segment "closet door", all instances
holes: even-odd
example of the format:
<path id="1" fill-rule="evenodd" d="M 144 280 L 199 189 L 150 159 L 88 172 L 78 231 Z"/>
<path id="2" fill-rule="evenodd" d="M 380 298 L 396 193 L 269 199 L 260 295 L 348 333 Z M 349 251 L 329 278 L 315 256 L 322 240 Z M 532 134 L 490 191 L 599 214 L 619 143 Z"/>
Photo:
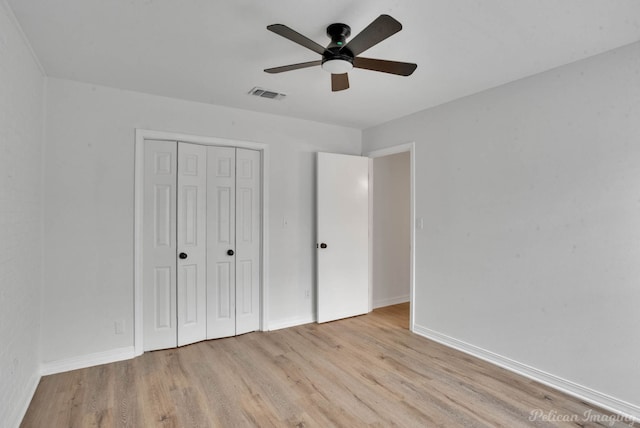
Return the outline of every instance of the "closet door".
<path id="1" fill-rule="evenodd" d="M 143 323 L 145 351 L 181 346 L 203 340 L 232 336 L 259 329 L 261 257 L 261 198 L 261 155 L 259 151 L 226 147 L 204 146 L 181 142 L 145 141 L 145 180 L 143 242 Z"/>
<path id="2" fill-rule="evenodd" d="M 203 146 L 179 142 L 178 146 L 177 211 L 177 249 L 178 253 L 177 268 L 177 344 L 181 346 L 206 339 L 207 317 L 206 294 L 207 273 L 206 266 L 206 254 L 207 250 L 206 233 L 207 195 L 206 191 L 207 181 L 207 148 Z"/>
<path id="3" fill-rule="evenodd" d="M 236 261 L 236 335 L 259 330 L 260 279 L 261 217 L 261 188 L 260 151 L 245 149 L 236 149 L 236 158 Z"/>
<path id="4" fill-rule="evenodd" d="M 216 147 L 208 147 L 208 212 L 207 216 L 208 228 L 208 266 L 209 277 L 207 295 L 207 337 L 211 339 L 238 335 L 259 329 L 261 216 L 261 187 L 260 152 L 253 150 Z"/>
<path id="5" fill-rule="evenodd" d="M 207 256 L 207 267 L 209 274 L 207 289 L 207 338 L 211 339 L 232 336 L 236 335 L 236 306 L 235 283 L 236 279 L 235 262 L 236 258 L 235 254 L 236 234 L 235 224 L 236 170 L 236 149 L 225 147 L 208 147 L 207 194 L 208 203 L 207 220 L 208 225 L 207 234 L 208 249 Z"/>
<path id="6" fill-rule="evenodd" d="M 176 142 L 164 141 L 146 141 L 144 149 L 143 248 L 143 332 L 144 336 L 143 347 L 144 351 L 175 347 L 177 334 L 176 315 L 176 212 L 177 146 Z"/>

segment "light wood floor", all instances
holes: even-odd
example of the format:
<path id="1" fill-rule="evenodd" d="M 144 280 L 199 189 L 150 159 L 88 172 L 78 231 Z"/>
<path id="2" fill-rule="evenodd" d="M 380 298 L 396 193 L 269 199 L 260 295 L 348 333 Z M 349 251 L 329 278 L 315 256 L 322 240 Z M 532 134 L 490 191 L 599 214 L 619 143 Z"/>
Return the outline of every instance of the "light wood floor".
<path id="1" fill-rule="evenodd" d="M 582 417 L 590 406 L 539 384 L 408 332 L 408 304 L 379 309 L 367 315 L 320 325 L 312 324 L 271 332 L 256 332 L 233 338 L 203 342 L 178 349 L 150 352 L 131 360 L 43 377 L 21 427 L 219 427 L 271 426 L 316 427 L 401 426 L 405 427 L 458 426 L 601 426 Z M 538 408 L 546 415 L 575 416 L 579 420 L 572 423 L 529 421 L 530 412 Z M 620 421 L 615 426 L 630 426 Z"/>

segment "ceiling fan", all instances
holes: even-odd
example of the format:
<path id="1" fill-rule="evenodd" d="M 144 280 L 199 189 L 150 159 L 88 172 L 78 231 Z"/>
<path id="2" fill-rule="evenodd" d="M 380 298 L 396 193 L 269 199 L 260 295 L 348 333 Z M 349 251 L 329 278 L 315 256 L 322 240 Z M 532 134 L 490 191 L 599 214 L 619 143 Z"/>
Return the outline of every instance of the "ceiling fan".
<path id="1" fill-rule="evenodd" d="M 358 55 L 401 30 L 403 25 L 389 15 L 381 15 L 347 43 L 346 39 L 352 34 L 349 25 L 338 23 L 332 24 L 327 27 L 327 35 L 331 38 L 331 42 L 326 48 L 288 27 L 282 24 L 267 25 L 267 29 L 321 55 L 322 59 L 318 60 L 265 69 L 267 73 L 278 73 L 316 66 L 320 66 L 331 75 L 332 92 L 341 91 L 349 88 L 349 81 L 347 72 L 354 68 L 358 68 L 404 76 L 410 76 L 418 66 L 413 63 L 409 63 L 359 57 Z"/>

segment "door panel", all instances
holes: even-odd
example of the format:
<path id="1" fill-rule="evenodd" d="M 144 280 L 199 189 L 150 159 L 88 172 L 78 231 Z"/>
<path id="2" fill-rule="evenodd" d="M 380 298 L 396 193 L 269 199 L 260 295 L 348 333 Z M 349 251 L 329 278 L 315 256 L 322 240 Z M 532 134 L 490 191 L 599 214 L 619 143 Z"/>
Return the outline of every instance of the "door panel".
<path id="1" fill-rule="evenodd" d="M 175 248 L 172 237 L 174 230 L 173 223 L 175 223 L 175 207 L 172 199 L 175 191 L 175 185 L 163 184 L 154 184 L 154 203 L 153 212 L 155 228 L 154 227 L 155 248 L 167 248 L 172 246 Z"/>
<path id="2" fill-rule="evenodd" d="M 236 216 L 238 224 L 236 230 L 236 335 L 258 330 L 260 326 L 259 312 L 260 297 L 261 221 L 262 215 L 261 208 L 261 189 L 260 182 L 261 172 L 260 168 L 261 155 L 259 151 L 244 149 L 236 149 L 238 171 L 236 183 Z"/>
<path id="3" fill-rule="evenodd" d="M 176 317 L 176 191 L 177 142 L 165 141 L 146 141 L 144 149 L 145 162 L 143 211 L 144 215 L 143 234 L 143 330 L 144 336 L 143 347 L 144 351 L 175 347 L 177 334 Z"/>
<path id="4" fill-rule="evenodd" d="M 226 252 L 235 248 L 235 148 L 217 147 L 207 147 L 208 162 L 207 189 L 208 200 L 207 221 L 208 226 L 207 235 L 207 262 L 208 270 L 216 273 L 208 280 L 207 291 L 207 338 L 211 339 L 236 335 L 235 304 L 235 255 L 230 255 Z"/>
<path id="5" fill-rule="evenodd" d="M 198 203 L 199 190 L 197 186 L 189 185 L 183 185 L 179 191 L 182 201 L 182 207 L 184 211 L 183 226 L 183 242 L 184 246 L 193 247 L 198 245 Z"/>
<path id="6" fill-rule="evenodd" d="M 172 276 L 172 269 L 165 267 L 156 267 L 154 274 L 154 285 L 153 290 L 155 314 L 153 318 L 155 322 L 154 329 L 171 329 L 172 325 L 175 325 L 174 321 L 175 317 L 175 311 L 172 304 L 176 299 L 171 297 L 175 292 L 174 282 Z"/>
<path id="7" fill-rule="evenodd" d="M 318 153 L 317 166 L 317 229 L 318 243 L 327 245 L 317 249 L 318 274 L 318 322 L 324 322 L 368 313 L 369 307 L 368 257 L 368 158 L 356 156 L 322 153 Z"/>
<path id="8" fill-rule="evenodd" d="M 252 262 L 249 260 L 244 260 L 238 263 L 238 266 L 236 278 L 236 284 L 238 292 L 238 301 L 240 302 L 238 306 L 239 315 L 244 316 L 253 313 L 253 287 Z"/>
<path id="9" fill-rule="evenodd" d="M 217 238 L 214 242 L 221 245 L 231 248 L 234 244 L 234 240 L 232 236 L 233 228 L 232 230 L 233 222 L 232 217 L 234 212 L 233 207 L 234 204 L 233 183 L 223 185 L 214 185 L 217 191 L 214 199 L 210 199 L 211 202 L 217 206 L 216 226 L 218 231 Z M 231 179 L 227 181 L 232 181 Z"/>
<path id="10" fill-rule="evenodd" d="M 234 311 L 233 304 L 233 296 L 234 288 L 231 283 L 232 273 L 232 263 L 217 263 L 216 268 L 216 293 L 215 299 L 213 304 L 217 304 L 213 312 L 209 310 L 209 317 L 213 314 L 216 315 L 216 322 L 227 320 L 233 320 Z"/>
<path id="11" fill-rule="evenodd" d="M 185 300 L 186 302 L 185 306 L 186 308 L 184 316 L 184 324 L 191 325 L 197 323 L 198 319 L 198 276 L 198 266 L 194 264 L 189 265 L 183 265 L 182 270 L 184 276 Z"/>
<path id="12" fill-rule="evenodd" d="M 177 221 L 178 228 L 177 239 L 178 252 L 186 254 L 186 258 L 179 257 L 177 261 L 177 292 L 178 308 L 177 312 L 178 326 L 178 347 L 206 339 L 206 322 L 207 318 L 206 307 L 206 223 L 207 204 L 206 195 L 207 156 L 206 147 L 193 144 L 178 143 L 178 198 Z"/>

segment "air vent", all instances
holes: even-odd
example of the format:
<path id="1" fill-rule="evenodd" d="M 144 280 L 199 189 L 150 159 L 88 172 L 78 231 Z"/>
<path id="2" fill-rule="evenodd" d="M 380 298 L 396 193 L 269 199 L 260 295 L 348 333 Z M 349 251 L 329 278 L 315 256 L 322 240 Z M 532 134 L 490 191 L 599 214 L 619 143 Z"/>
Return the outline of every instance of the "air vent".
<path id="1" fill-rule="evenodd" d="M 248 93 L 255 96 L 265 98 L 277 100 L 281 100 L 287 96 L 284 94 L 272 91 L 257 87 L 252 88 Z"/>

